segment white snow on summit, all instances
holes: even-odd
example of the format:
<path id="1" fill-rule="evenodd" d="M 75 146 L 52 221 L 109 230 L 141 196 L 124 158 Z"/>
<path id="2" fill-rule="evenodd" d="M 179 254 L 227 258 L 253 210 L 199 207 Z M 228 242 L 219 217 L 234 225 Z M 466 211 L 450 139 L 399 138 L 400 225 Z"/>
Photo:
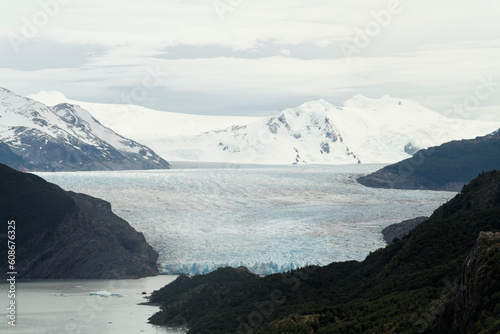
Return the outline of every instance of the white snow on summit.
<path id="1" fill-rule="evenodd" d="M 364 163 L 392 163 L 409 157 L 419 149 L 435 146 L 452 140 L 467 139 L 488 134 L 500 128 L 500 123 L 468 120 L 450 119 L 413 101 L 385 96 L 378 99 L 372 99 L 358 94 L 339 107 L 322 100 L 307 102 L 298 107 L 284 110 L 276 116 L 262 117 L 238 117 L 190 115 L 156 111 L 137 106 L 96 104 L 72 101 L 88 110 L 105 125 L 129 137 L 144 143 L 152 148 L 167 160 L 272 164 L 341 164 Z M 62 94 L 55 92 L 42 92 L 31 97 L 42 101 L 56 103 L 66 99 Z"/>
<path id="2" fill-rule="evenodd" d="M 0 87 L 0 141 L 8 145 L 13 152 L 32 164 L 30 168 L 37 170 L 70 170 L 131 169 L 168 168 L 168 163 L 147 147 L 116 133 L 112 130 L 104 126 L 87 111 L 78 106 L 66 103 L 58 104 L 52 107 L 28 98 L 20 96 L 6 89 Z"/>
<path id="3" fill-rule="evenodd" d="M 165 139 L 161 147 L 152 145 L 164 156 L 172 160 L 190 160 L 228 162 L 274 164 L 310 163 L 318 164 L 387 163 L 395 162 L 409 157 L 419 149 L 435 146 L 453 140 L 472 138 L 490 133 L 500 128 L 500 123 L 452 119 L 447 118 L 412 101 L 385 96 L 379 99 L 372 99 L 358 95 L 348 101 L 341 107 L 334 106 L 323 100 L 307 102 L 296 108 L 286 109 L 278 115 L 258 120 L 242 126 L 234 126 L 221 130 L 208 132 L 194 136 Z"/>

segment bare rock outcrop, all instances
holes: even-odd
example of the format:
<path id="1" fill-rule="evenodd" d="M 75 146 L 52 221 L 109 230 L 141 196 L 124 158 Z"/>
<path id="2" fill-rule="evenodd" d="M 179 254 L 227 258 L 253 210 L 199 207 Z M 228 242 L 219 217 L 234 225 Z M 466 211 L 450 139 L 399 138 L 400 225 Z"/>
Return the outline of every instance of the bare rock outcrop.
<path id="1" fill-rule="evenodd" d="M 476 244 L 467 258 L 464 265 L 462 276 L 457 286 L 448 299 L 443 313 L 439 319 L 436 333 L 464 334 L 469 333 L 498 333 L 500 326 L 500 232 L 481 232 Z"/>
<path id="2" fill-rule="evenodd" d="M 406 220 L 399 223 L 393 224 L 388 226 L 382 230 L 383 238 L 384 236 L 384 241 L 388 244 L 392 244 L 395 239 L 401 239 L 405 236 L 414 228 L 423 222 L 429 219 L 429 217 L 417 217 L 417 218 Z"/>

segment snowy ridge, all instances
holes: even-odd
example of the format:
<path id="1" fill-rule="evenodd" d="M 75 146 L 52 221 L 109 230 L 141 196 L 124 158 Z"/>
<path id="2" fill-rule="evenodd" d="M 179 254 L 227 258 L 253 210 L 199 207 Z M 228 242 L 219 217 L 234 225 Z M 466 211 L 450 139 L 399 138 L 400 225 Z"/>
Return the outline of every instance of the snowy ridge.
<path id="1" fill-rule="evenodd" d="M 218 131 L 210 131 L 196 136 L 165 139 L 156 147 L 165 156 L 172 160 L 190 160 L 247 163 L 292 164 L 308 163 L 319 164 L 384 163 L 394 162 L 408 158 L 420 149 L 438 145 L 452 140 L 472 138 L 490 133 L 500 127 L 500 123 L 452 119 L 447 118 L 414 102 L 385 96 L 380 99 L 370 99 L 357 94 L 353 99 L 346 101 L 343 107 L 336 107 L 323 100 L 308 102 L 296 108 L 286 109 L 278 115 L 259 120 L 243 126 L 234 126 Z"/>
<path id="2" fill-rule="evenodd" d="M 90 113 L 78 106 L 65 103 L 50 107 L 31 99 L 19 96 L 6 89 L 0 88 L 0 140 L 9 146 L 13 152 L 30 162 L 34 170 L 78 170 L 168 168 L 168 163 L 147 147 L 117 134 L 97 121 Z"/>
<path id="3" fill-rule="evenodd" d="M 88 111 L 105 126 L 127 137 L 143 142 L 144 139 L 150 141 L 161 138 L 194 135 L 208 131 L 222 129 L 234 125 L 246 124 L 260 118 L 258 117 L 221 116 L 195 115 L 161 111 L 150 109 L 135 105 L 93 103 L 72 100 L 67 98 L 64 94 L 56 91 L 42 91 L 38 93 L 29 95 L 28 97 L 51 106 L 62 103 L 68 103 L 78 105 Z"/>
<path id="4" fill-rule="evenodd" d="M 323 100 L 307 102 L 296 108 L 285 109 L 277 115 L 266 117 L 235 117 L 187 115 L 156 111 L 136 106 L 95 104 L 77 102 L 91 112 L 98 119 L 115 130 L 148 145 L 168 160 L 187 161 L 271 164 L 341 164 L 364 163 L 393 163 L 407 158 L 420 149 L 438 145 L 452 140 L 467 139 L 485 135 L 500 128 L 500 122 L 492 122 L 450 119 L 413 101 L 385 96 L 375 100 L 358 94 L 340 106 L 334 106 Z M 44 101 L 59 102 L 67 100 L 62 94 L 55 92 L 42 92 L 31 97 Z"/>

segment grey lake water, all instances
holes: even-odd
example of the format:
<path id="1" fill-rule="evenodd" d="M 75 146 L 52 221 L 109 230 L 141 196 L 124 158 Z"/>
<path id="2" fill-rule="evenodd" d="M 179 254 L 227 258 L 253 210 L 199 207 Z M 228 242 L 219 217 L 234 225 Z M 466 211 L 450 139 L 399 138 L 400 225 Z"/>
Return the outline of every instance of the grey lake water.
<path id="1" fill-rule="evenodd" d="M 1 312 L 3 316 L 0 322 L 0 333 L 31 334 L 60 334 L 69 333 L 92 334 L 110 333 L 115 334 L 138 334 L 142 333 L 157 334 L 185 333 L 184 328 L 176 329 L 150 325 L 146 321 L 151 315 L 158 311 L 159 307 L 138 305 L 145 300 L 142 292 L 150 293 L 171 282 L 176 276 L 161 275 L 157 277 L 152 277 L 135 280 L 56 280 L 16 282 L 16 318 L 15 327 L 8 324 L 5 310 Z M 8 285 L 3 282 L 0 286 L 0 299 L 3 310 L 11 299 L 7 297 Z M 99 291 L 101 295 L 90 295 Z"/>
<path id="2" fill-rule="evenodd" d="M 325 265 L 334 261 L 363 260 L 369 252 L 384 246 L 381 230 L 388 225 L 419 216 L 429 215 L 440 205 L 455 196 L 453 192 L 416 191 L 368 188 L 356 183 L 356 178 L 378 169 L 382 165 L 353 165 L 331 166 L 318 165 L 276 166 L 241 165 L 198 163 L 174 163 L 171 170 L 58 173 L 37 173 L 47 180 L 60 185 L 63 189 L 86 193 L 109 201 L 116 213 L 145 235 L 146 239 L 159 253 L 159 267 L 164 275 L 139 280 L 85 281 L 34 281 L 17 283 L 18 303 L 16 328 L 9 328 L 6 316 L 0 324 L 0 333 L 175 333 L 183 329 L 169 329 L 147 325 L 146 320 L 158 308 L 136 305 L 143 300 L 142 291 L 150 292 L 168 283 L 179 273 L 196 274 L 207 273 L 221 266 L 245 266 L 255 273 L 266 274 L 285 271 L 310 264 Z M 7 285 L 3 282 L 0 298 L 2 305 L 7 305 Z M 89 294 L 103 291 L 100 296 Z"/>

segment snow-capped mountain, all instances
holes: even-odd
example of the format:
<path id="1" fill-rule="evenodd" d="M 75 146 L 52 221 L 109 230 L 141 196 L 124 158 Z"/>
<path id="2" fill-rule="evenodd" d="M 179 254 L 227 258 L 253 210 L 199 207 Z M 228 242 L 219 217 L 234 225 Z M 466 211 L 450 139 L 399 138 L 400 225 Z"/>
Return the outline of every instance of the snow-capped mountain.
<path id="1" fill-rule="evenodd" d="M 39 102 L 18 95 L 4 88 L 0 88 L 0 141 L 7 145 L 10 150 L 25 161 L 23 168 L 32 170 L 47 171 L 141 169 L 169 168 L 169 164 L 149 148 L 134 141 L 121 136 L 101 124 L 88 112 L 78 106 L 65 103 L 49 107 Z"/>
<path id="2" fill-rule="evenodd" d="M 169 146 L 175 148 L 168 153 L 178 156 L 181 160 L 195 158 L 203 161 L 211 158 L 215 161 L 228 161 L 244 163 L 276 163 L 280 164 L 301 163 L 358 163 L 359 159 L 344 140 L 341 132 L 330 118 L 331 117 L 326 108 L 313 109 L 328 104 L 322 100 L 308 105 L 304 105 L 300 108 L 283 110 L 279 115 L 260 119 L 246 125 L 235 125 L 222 130 L 210 131 L 191 137 L 173 138 L 165 141 L 165 147 Z"/>
<path id="3" fill-rule="evenodd" d="M 438 145 L 453 140 L 475 138 L 499 129 L 500 123 L 466 120 L 450 119 L 413 101 L 385 96 L 375 100 L 358 94 L 338 108 L 323 100 L 307 102 L 296 108 L 287 109 L 274 116 L 265 117 L 243 118 L 214 116 L 186 115 L 150 110 L 141 107 L 94 104 L 86 103 L 85 107 L 98 119 L 102 119 L 112 128 L 153 148 L 168 160 L 277 164 L 307 163 L 322 164 L 389 163 L 408 158 L 419 149 Z M 65 100 L 63 94 L 42 92 L 31 97 L 41 100 L 60 102 Z"/>
<path id="4" fill-rule="evenodd" d="M 344 107 L 336 107 L 323 100 L 308 102 L 298 107 L 284 110 L 279 115 L 261 119 L 246 125 L 229 127 L 219 131 L 210 131 L 194 136 L 165 139 L 160 143 L 151 143 L 165 156 L 173 160 L 228 161 L 244 163 L 268 163 L 275 164 L 308 163 L 322 164 L 383 163 L 394 162 L 410 157 L 419 149 L 437 145 L 453 140 L 471 138 L 489 133 L 499 128 L 500 123 L 449 119 L 412 101 L 393 98 L 386 96 L 379 99 L 372 99 L 358 95 L 344 103 Z"/>

